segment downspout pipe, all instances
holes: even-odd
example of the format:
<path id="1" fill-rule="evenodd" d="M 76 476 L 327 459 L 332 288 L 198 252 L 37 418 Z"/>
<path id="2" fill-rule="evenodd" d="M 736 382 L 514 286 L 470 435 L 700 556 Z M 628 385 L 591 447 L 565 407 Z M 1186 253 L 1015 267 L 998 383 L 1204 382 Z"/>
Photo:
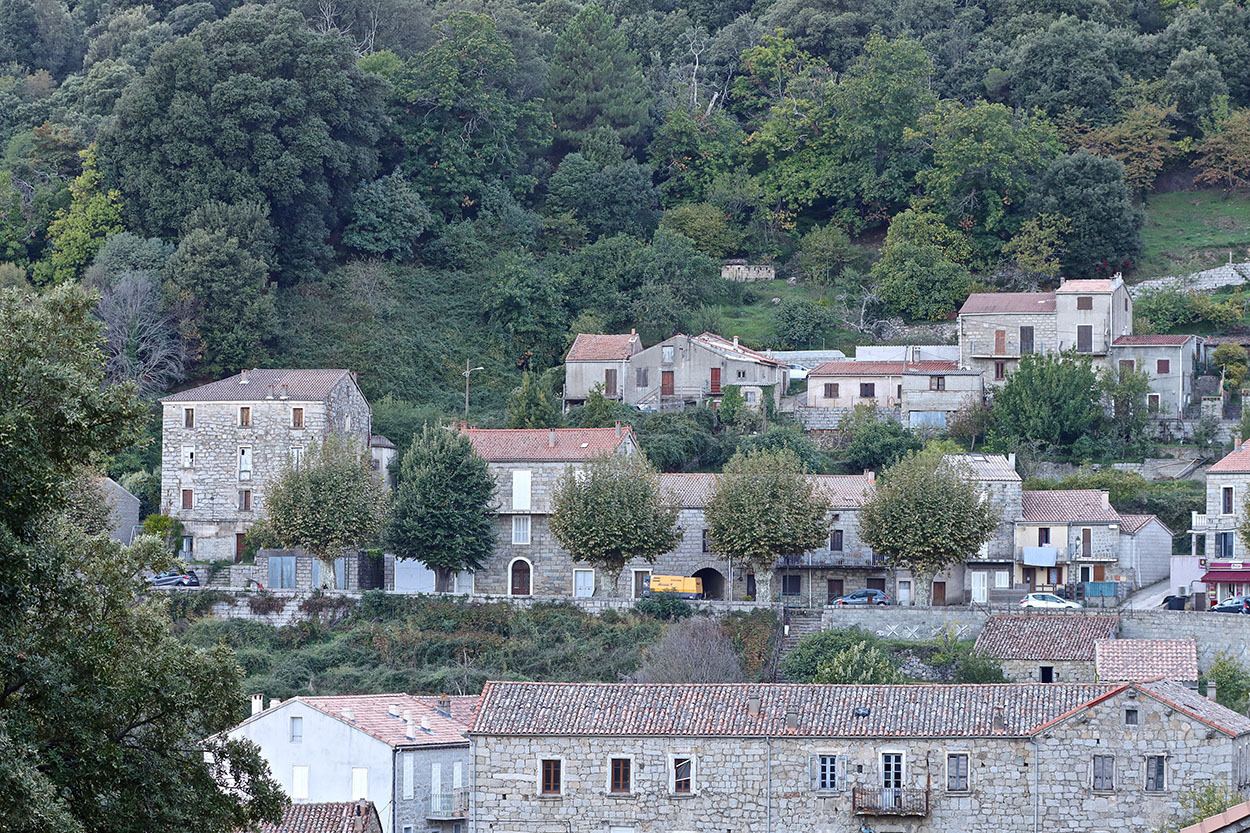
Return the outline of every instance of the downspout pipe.
<path id="1" fill-rule="evenodd" d="M 771 743 L 771 736 L 765 736 L 767 752 L 766 773 L 766 833 L 771 833 L 771 799 L 772 795 L 771 786 L 771 770 L 772 766 Z"/>
<path id="2" fill-rule="evenodd" d="M 1034 806 L 1034 812 L 1033 827 L 1034 833 L 1039 833 L 1040 797 L 1039 789 L 1040 783 L 1039 748 L 1037 737 L 1035 735 L 1030 738 L 1034 748 L 1033 786 Z"/>
<path id="3" fill-rule="evenodd" d="M 478 829 L 478 807 L 476 799 L 477 773 L 476 738 L 469 736 L 471 764 L 470 776 L 471 784 L 470 798 L 472 822 L 470 828 L 470 833 L 475 833 Z"/>

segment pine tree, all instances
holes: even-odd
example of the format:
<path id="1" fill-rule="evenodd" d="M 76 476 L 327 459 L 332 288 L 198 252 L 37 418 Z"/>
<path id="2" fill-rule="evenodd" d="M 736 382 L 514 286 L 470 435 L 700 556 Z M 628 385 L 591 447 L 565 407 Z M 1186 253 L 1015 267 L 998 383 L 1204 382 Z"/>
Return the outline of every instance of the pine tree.
<path id="1" fill-rule="evenodd" d="M 560 427 L 562 420 L 559 409 L 548 392 L 544 390 L 533 373 L 527 372 L 523 374 L 521 387 L 514 390 L 509 400 L 507 420 L 507 427 L 511 429 L 528 428 L 545 428 Z"/>
<path id="2" fill-rule="evenodd" d="M 613 128 L 624 143 L 640 138 L 647 115 L 648 99 L 637 58 L 629 49 L 624 34 L 616 29 L 613 17 L 598 5 L 590 4 L 581 9 L 557 41 L 548 76 L 549 98 L 559 140 L 568 148 L 580 147 L 582 136 L 598 125 Z"/>

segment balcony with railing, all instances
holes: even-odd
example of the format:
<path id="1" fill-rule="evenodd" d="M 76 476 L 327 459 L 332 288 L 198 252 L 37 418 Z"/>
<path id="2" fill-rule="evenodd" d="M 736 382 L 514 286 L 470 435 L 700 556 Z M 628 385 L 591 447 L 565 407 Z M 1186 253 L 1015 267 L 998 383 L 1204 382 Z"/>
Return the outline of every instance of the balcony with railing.
<path id="1" fill-rule="evenodd" d="M 927 816 L 929 812 L 929 790 L 920 789 L 854 787 L 852 793 L 853 812 L 858 815 L 875 816 Z"/>
<path id="2" fill-rule="evenodd" d="M 427 816 L 428 820 L 459 819 L 466 817 L 469 803 L 469 790 L 465 788 L 459 788 L 449 791 L 431 792 L 429 798 L 429 810 Z"/>
<path id="3" fill-rule="evenodd" d="M 885 566 L 885 557 L 869 551 L 840 551 L 820 550 L 807 554 L 783 556 L 778 562 L 777 568 L 782 570 L 813 568 L 869 568 Z"/>

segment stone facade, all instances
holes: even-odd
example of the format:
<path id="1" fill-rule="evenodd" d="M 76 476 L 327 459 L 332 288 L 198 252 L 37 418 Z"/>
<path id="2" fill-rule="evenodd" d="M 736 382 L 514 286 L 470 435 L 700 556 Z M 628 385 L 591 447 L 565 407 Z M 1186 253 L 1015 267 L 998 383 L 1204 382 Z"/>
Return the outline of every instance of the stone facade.
<path id="1" fill-rule="evenodd" d="M 722 264 L 721 275 L 723 279 L 735 282 L 771 281 L 777 277 L 774 264 L 751 264 L 741 260 L 730 260 Z"/>
<path id="2" fill-rule="evenodd" d="M 789 368 L 785 364 L 741 347 L 736 338 L 731 341 L 706 333 L 696 337 L 677 335 L 643 350 L 630 358 L 623 383 L 623 396 L 626 403 L 645 409 L 656 410 L 719 399 L 727 386 L 751 386 L 770 389 L 775 406 L 779 406 L 789 384 Z"/>
<path id="3" fill-rule="evenodd" d="M 1191 336 L 1182 344 L 1163 344 L 1135 343 L 1136 339 L 1120 338 L 1113 343 L 1111 351 L 1111 366 L 1118 368 L 1130 363 L 1131 369 L 1144 372 L 1149 380 L 1148 407 L 1158 419 L 1181 419 L 1194 400 L 1193 381 L 1197 371 L 1199 339 Z"/>
<path id="4" fill-rule="evenodd" d="M 1071 682 L 1091 682 L 1095 680 L 1095 667 L 1093 661 L 1070 660 L 1028 659 L 1009 659 L 1000 661 L 1005 678 L 1014 682 L 1042 682 L 1043 668 L 1052 668 L 1052 681 L 1056 683 Z"/>
<path id="5" fill-rule="evenodd" d="M 1230 736 L 1130 686 L 1026 737 L 746 737 L 666 735 L 654 736 L 478 736 L 474 747 L 475 831 L 482 833 L 559 830 L 575 833 L 670 833 L 678 831 L 829 833 L 956 831 L 963 833 L 1079 833 L 1148 830 L 1177 815 L 1185 791 L 1213 782 L 1246 792 L 1247 735 Z M 902 756 L 902 788 L 921 810 L 906 815 L 856 811 L 881 796 L 883 759 L 885 753 Z M 844 778 L 838 789 L 820 790 L 812 775 L 814 755 L 843 756 Z M 629 758 L 633 775 L 630 793 L 615 795 L 609 791 L 609 760 Z M 540 794 L 540 761 L 560 760 L 563 779 L 560 795 Z M 689 794 L 673 793 L 673 758 L 691 758 L 694 784 Z M 967 782 L 951 778 L 948 755 L 968 755 Z M 1163 757 L 1164 782 L 1147 784 L 1147 759 Z M 1095 785 L 1093 775 L 1095 755 L 1107 780 Z"/>
<path id="6" fill-rule="evenodd" d="M 319 399 L 297 399 L 262 384 L 266 374 L 283 373 L 298 374 L 302 371 L 253 371 L 246 388 L 247 373 L 203 387 L 205 399 L 195 389 L 168 397 L 163 401 L 161 510 L 184 524 L 184 557 L 201 561 L 234 560 L 241 551 L 241 537 L 263 512 L 267 485 L 297 455 L 334 433 L 358 445 L 364 454 L 370 446 L 371 411 L 353 376 L 345 371 Z"/>
<path id="7" fill-rule="evenodd" d="M 1009 312 L 974 314 L 961 312 L 959 318 L 960 367 L 982 371 L 987 384 L 1001 385 L 1027 353 L 1022 346 L 1021 332 L 1031 327 L 1033 332 L 1033 353 L 1055 352 L 1057 342 L 1055 314 L 1051 312 Z M 996 341 L 1002 337 L 1003 345 L 1001 351 Z"/>
<path id="8" fill-rule="evenodd" d="M 111 528 L 109 535 L 112 540 L 128 545 L 132 542 L 141 521 L 139 516 L 141 503 L 139 499 L 111 478 L 103 477 L 98 479 L 110 517 Z"/>

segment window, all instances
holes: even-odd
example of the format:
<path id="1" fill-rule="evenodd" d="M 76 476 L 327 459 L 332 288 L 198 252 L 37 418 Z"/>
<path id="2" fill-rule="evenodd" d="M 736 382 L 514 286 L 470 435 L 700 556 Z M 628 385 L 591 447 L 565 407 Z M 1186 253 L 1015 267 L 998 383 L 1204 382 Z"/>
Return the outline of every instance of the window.
<path id="1" fill-rule="evenodd" d="M 995 588 L 1002 589 L 1010 587 L 1010 572 L 1005 570 L 995 571 Z"/>
<path id="2" fill-rule="evenodd" d="M 1148 412 L 1153 413 L 1158 413 L 1160 406 L 1160 394 L 1148 394 L 1147 398 Z"/>
<path id="3" fill-rule="evenodd" d="M 1077 330 L 1077 337 L 1076 348 L 1077 352 L 1084 353 L 1092 352 L 1093 348 L 1092 341 L 1093 329 L 1091 325 L 1078 325 Z"/>
<path id="4" fill-rule="evenodd" d="M 250 406 L 241 406 L 239 409 L 238 425 L 241 427 L 251 427 L 251 411 Z"/>
<path id="5" fill-rule="evenodd" d="M 1145 791 L 1150 792 L 1162 792 L 1166 790 L 1166 756 L 1160 755 L 1146 756 L 1146 770 Z"/>
<path id="6" fill-rule="evenodd" d="M 648 385 L 648 368 L 637 368 L 636 373 L 636 387 L 640 389 L 645 389 Z"/>
<path id="7" fill-rule="evenodd" d="M 801 576 L 794 574 L 787 574 L 782 576 L 782 595 L 793 596 L 801 595 Z"/>
<path id="8" fill-rule="evenodd" d="M 288 452 L 290 466 L 297 469 L 301 464 L 304 451 L 304 447 L 291 447 Z"/>
<path id="9" fill-rule="evenodd" d="M 1135 726 L 1139 725 L 1139 711 L 1135 708 L 1127 708 L 1124 713 L 1124 724 L 1127 726 Z"/>
<path id="10" fill-rule="evenodd" d="M 757 400 L 757 391 L 751 390 L 745 390 L 743 393 L 744 402 L 748 404 L 754 404 Z"/>
<path id="11" fill-rule="evenodd" d="M 746 379 L 747 373 L 745 369 L 740 369 L 736 371 L 736 379 Z"/>
<path id="12" fill-rule="evenodd" d="M 403 755 L 403 779 L 402 794 L 404 799 L 410 799 L 414 798 L 415 792 L 415 753 L 406 751 Z"/>
<path id="13" fill-rule="evenodd" d="M 368 768 L 360 767 L 353 767 L 351 773 L 351 801 L 368 799 Z"/>
<path id="14" fill-rule="evenodd" d="M 1053 666 L 1039 666 L 1039 682 L 1044 683 L 1054 683 L 1054 670 Z"/>
<path id="15" fill-rule="evenodd" d="M 1076 306 L 1077 310 L 1092 310 L 1092 296 L 1078 296 Z"/>
<path id="16" fill-rule="evenodd" d="M 562 761 L 558 759 L 542 759 L 541 764 L 541 782 L 540 789 L 542 795 L 559 795 L 562 791 Z"/>
<path id="17" fill-rule="evenodd" d="M 994 361 L 994 379 L 997 381 L 1001 381 L 1005 380 L 1005 371 L 1006 365 L 1005 361 Z"/>
<path id="18" fill-rule="evenodd" d="M 293 766 L 292 773 L 292 790 L 291 797 L 294 799 L 308 799 L 309 772 L 309 767 L 305 766 Z"/>
<path id="19" fill-rule="evenodd" d="M 1229 515 L 1234 514 L 1234 487 L 1226 486 L 1221 488 L 1222 502 L 1222 514 Z"/>
<path id="20" fill-rule="evenodd" d="M 300 716 L 291 716 L 289 719 L 289 739 L 291 743 L 302 743 L 303 735 L 303 718 Z"/>
<path id="21" fill-rule="evenodd" d="M 1020 327 L 1019 333 L 1020 349 L 1020 354 L 1025 355 L 1034 353 L 1034 328 L 1030 326 Z"/>
<path id="22" fill-rule="evenodd" d="M 969 753 L 948 753 L 946 758 L 947 776 L 947 792 L 963 792 L 969 790 Z"/>
<path id="23" fill-rule="evenodd" d="M 831 552 L 842 552 L 844 548 L 844 531 L 840 529 L 836 529 L 831 531 L 830 535 L 829 548 Z"/>
<path id="24" fill-rule="evenodd" d="M 632 760 L 628 758 L 612 758 L 610 762 L 610 781 L 609 786 L 610 792 L 619 794 L 630 793 L 632 789 L 631 776 L 631 770 Z"/>
<path id="25" fill-rule="evenodd" d="M 666 345 L 662 347 L 662 362 L 667 364 L 674 362 L 674 347 L 671 345 Z"/>
<path id="26" fill-rule="evenodd" d="M 860 398 L 871 398 L 875 397 L 875 383 L 860 383 Z"/>
<path id="27" fill-rule="evenodd" d="M 1166 359 L 1158 359 L 1156 363 L 1156 369 L 1157 375 L 1166 375 L 1170 373 L 1170 360 Z"/>
<path id="28" fill-rule="evenodd" d="M 1037 542 L 1039 547 L 1050 545 L 1050 528 L 1046 527 L 1040 527 L 1037 531 Z"/>
<path id="29" fill-rule="evenodd" d="M 304 409 L 301 407 L 293 407 L 291 411 L 291 427 L 295 429 L 300 429 L 304 428 Z"/>
<path id="30" fill-rule="evenodd" d="M 1114 768 L 1114 756 L 1106 755 L 1094 755 L 1092 769 L 1092 790 L 1110 792 L 1115 789 Z"/>
<path id="31" fill-rule="evenodd" d="M 1118 361 L 1121 374 L 1128 373 L 1132 373 L 1135 369 L 1135 361 L 1130 359 Z"/>
<path id="32" fill-rule="evenodd" d="M 811 785 L 812 789 L 820 791 L 838 791 L 846 789 L 845 770 L 845 757 L 831 754 L 821 754 L 810 757 Z"/>
<path id="33" fill-rule="evenodd" d="M 184 408 L 184 428 L 194 428 L 194 420 L 195 412 L 194 408 Z"/>
<path id="34" fill-rule="evenodd" d="M 239 447 L 239 464 L 238 479 L 242 481 L 250 480 L 252 471 L 252 461 L 253 457 L 251 447 Z"/>
<path id="35" fill-rule="evenodd" d="M 512 521 L 512 543 L 515 545 L 526 545 L 530 544 L 530 517 L 527 515 L 514 515 Z"/>
<path id="36" fill-rule="evenodd" d="M 181 462 L 183 468 L 193 468 L 195 464 L 195 451 L 194 446 L 183 446 L 181 450 Z"/>
<path id="37" fill-rule="evenodd" d="M 709 533 L 709 529 L 702 529 L 702 552 L 707 553 L 711 552 Z"/>
<path id="38" fill-rule="evenodd" d="M 532 492 L 532 473 L 528 470 L 518 470 L 512 472 L 512 502 L 514 511 L 530 511 L 532 502 L 531 498 Z"/>
<path id="39" fill-rule="evenodd" d="M 618 371 L 614 368 L 610 368 L 604 370 L 604 395 L 608 397 L 615 397 L 617 394 L 617 383 Z"/>
<path id="40" fill-rule="evenodd" d="M 672 762 L 672 793 L 677 794 L 691 795 L 693 791 L 693 759 L 688 757 L 673 757 Z"/>
<path id="41" fill-rule="evenodd" d="M 189 510 L 193 508 L 193 490 L 189 489 L 183 489 L 181 492 L 181 508 L 184 510 Z"/>
<path id="42" fill-rule="evenodd" d="M 573 569 L 573 595 L 577 598 L 588 598 L 593 597 L 595 586 L 595 573 L 594 569 Z"/>
<path id="43" fill-rule="evenodd" d="M 252 507 L 252 489 L 242 489 L 238 491 L 238 509 L 241 511 L 251 511 Z"/>
<path id="44" fill-rule="evenodd" d="M 839 385 L 836 383 L 824 383 L 824 397 L 827 399 L 836 399 L 839 395 Z"/>
<path id="45" fill-rule="evenodd" d="M 946 381 L 944 376 L 932 376 L 930 379 L 930 390 L 935 391 L 946 391 Z"/>
<path id="46" fill-rule="evenodd" d="M 1217 550 L 1217 557 L 1230 559 L 1234 557 L 1234 543 L 1235 533 L 1231 531 L 1217 532 L 1216 544 Z"/>
<path id="47" fill-rule="evenodd" d="M 183 535 L 181 541 L 180 557 L 184 560 L 190 560 L 194 550 L 194 538 L 189 535 Z"/>

